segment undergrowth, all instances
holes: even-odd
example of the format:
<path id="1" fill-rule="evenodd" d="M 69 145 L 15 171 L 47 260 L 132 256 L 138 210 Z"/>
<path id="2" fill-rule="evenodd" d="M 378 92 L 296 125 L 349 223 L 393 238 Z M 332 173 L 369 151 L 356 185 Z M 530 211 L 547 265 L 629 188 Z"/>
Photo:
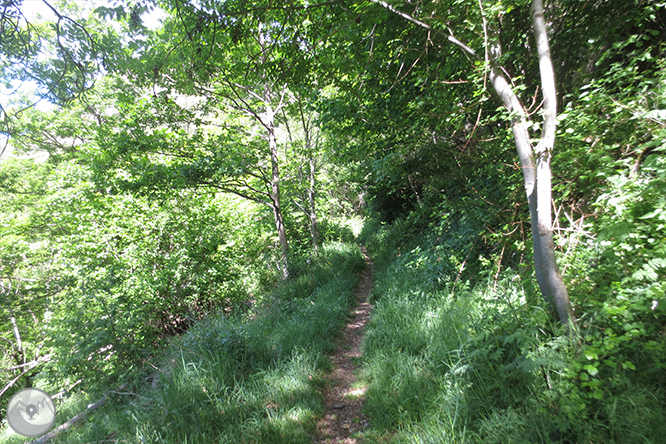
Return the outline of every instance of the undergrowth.
<path id="1" fill-rule="evenodd" d="M 156 370 L 146 373 L 128 386 L 111 392 L 107 404 L 71 430 L 60 434 L 54 442 L 69 443 L 107 442 L 130 443 L 310 443 L 315 430 L 317 417 L 323 413 L 320 389 L 323 385 L 322 372 L 331 366 L 325 354 L 335 348 L 334 339 L 344 324 L 353 302 L 353 295 L 364 260 L 355 244 L 330 243 L 323 246 L 316 257 L 302 261 L 292 269 L 293 278 L 282 284 L 249 313 L 233 316 L 217 315 L 200 322 L 183 335 L 174 339 L 167 353 L 158 364 L 151 364 Z M 57 425 L 79 412 L 98 395 L 79 393 L 58 406 Z M 17 435 L 9 436 L 5 430 L 6 442 L 23 442 Z"/>
<path id="2" fill-rule="evenodd" d="M 596 374 L 590 364 L 619 357 L 602 356 L 597 343 L 587 341 L 586 333 L 594 322 L 594 314 L 588 314 L 582 327 L 581 337 L 571 340 L 552 319 L 544 304 L 526 289 L 524 266 L 518 274 L 508 263 L 499 274 L 489 258 L 477 257 L 472 273 L 460 273 L 467 251 L 463 246 L 475 244 L 475 231 L 469 225 L 443 218 L 438 223 L 416 230 L 419 220 L 400 220 L 389 226 L 370 225 L 363 237 L 375 262 L 376 286 L 371 296 L 376 306 L 366 331 L 362 377 L 368 385 L 365 412 L 375 429 L 366 435 L 368 442 L 420 443 L 658 443 L 666 436 L 664 393 L 660 375 L 636 378 L 636 371 L 629 366 L 617 365 L 613 373 Z M 642 342 L 623 337 L 624 348 L 642 349 Z M 652 368 L 661 368 L 657 361 Z"/>

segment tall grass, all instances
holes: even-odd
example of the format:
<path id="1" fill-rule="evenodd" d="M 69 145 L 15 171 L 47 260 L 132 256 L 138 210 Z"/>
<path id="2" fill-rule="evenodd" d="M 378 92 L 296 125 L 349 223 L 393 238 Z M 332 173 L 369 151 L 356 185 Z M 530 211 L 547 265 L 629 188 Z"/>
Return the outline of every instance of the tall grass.
<path id="1" fill-rule="evenodd" d="M 134 381 L 130 387 L 112 395 L 110 401 L 81 425 L 62 435 L 54 442 L 71 443 L 106 442 L 139 443 L 311 443 L 317 419 L 323 412 L 320 391 L 323 384 L 322 371 L 331 367 L 325 353 L 335 348 L 334 339 L 344 324 L 353 302 L 353 293 L 364 263 L 361 253 L 355 245 L 332 243 L 324 246 L 315 259 L 294 269 L 295 277 L 283 284 L 253 312 L 233 317 L 218 315 L 201 322 L 173 342 L 167 354 L 155 366 L 158 370 Z M 75 403 L 72 398 L 71 405 L 60 406 L 70 412 L 84 409 L 85 400 Z M 10 437 L 7 442 L 23 442 Z M 67 418 L 62 414 L 59 423 Z"/>
<path id="2" fill-rule="evenodd" d="M 372 295 L 376 305 L 366 331 L 362 377 L 368 385 L 365 411 L 376 431 L 367 435 L 368 442 L 421 443 L 659 443 L 666 434 L 664 400 L 640 384 L 599 400 L 591 400 L 574 368 L 584 352 L 564 334 L 522 285 L 520 277 L 509 268 L 501 274 L 480 267 L 458 280 L 436 275 L 437 271 L 457 274 L 466 253 L 463 249 L 453 250 L 447 245 L 449 235 L 459 244 L 471 232 L 464 226 L 465 235 L 455 223 L 443 220 L 442 225 L 415 232 L 403 221 L 392 227 L 375 227 L 365 238 L 376 264 L 376 285 Z M 442 245 L 432 241 L 436 233 Z M 490 263 L 480 258 L 478 264 Z"/>

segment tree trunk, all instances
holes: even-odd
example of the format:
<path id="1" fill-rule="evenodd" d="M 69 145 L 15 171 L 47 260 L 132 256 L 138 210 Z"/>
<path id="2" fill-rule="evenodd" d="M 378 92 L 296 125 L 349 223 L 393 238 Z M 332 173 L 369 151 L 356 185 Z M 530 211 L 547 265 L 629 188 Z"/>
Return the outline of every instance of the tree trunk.
<path id="1" fill-rule="evenodd" d="M 318 249 L 318 224 L 316 214 L 316 204 L 315 200 L 316 194 L 316 164 L 315 151 L 311 121 L 310 117 L 306 118 L 301 99 L 299 102 L 299 109 L 302 127 L 304 132 L 305 152 L 308 158 L 309 169 L 308 178 L 308 208 L 309 226 L 312 244 L 314 252 Z M 319 136 L 314 136 L 315 140 Z"/>
<path id="2" fill-rule="evenodd" d="M 533 0 L 531 9 L 535 36 L 537 43 L 541 81 L 544 99 L 544 118 L 541 137 L 535 150 L 536 160 L 537 225 L 536 236 L 539 246 L 540 264 L 535 263 L 535 269 L 539 264 L 542 268 L 537 273 L 545 276 L 546 285 L 540 287 L 542 293 L 556 309 L 561 322 L 574 330 L 576 326 L 576 319 L 570 301 L 568 293 L 555 259 L 551 208 L 552 194 L 552 184 L 551 161 L 556 136 L 557 114 L 557 101 L 554 71 L 545 24 L 542 0 Z"/>
<path id="3" fill-rule="evenodd" d="M 289 249 L 285 226 L 280 204 L 280 190 L 279 186 L 280 180 L 277 138 L 276 140 L 274 117 L 274 112 L 272 107 L 267 104 L 271 102 L 267 99 L 266 119 L 265 123 L 268 133 L 269 148 L 271 155 L 271 170 L 270 197 L 272 201 L 271 207 L 273 208 L 274 220 L 278 234 L 279 242 L 281 250 L 281 256 L 280 265 L 284 280 L 289 277 L 288 260 L 288 251 Z"/>
<path id="4" fill-rule="evenodd" d="M 528 113 L 516 96 L 512 87 L 491 58 L 490 80 L 509 112 L 513 114 L 512 129 L 521 165 L 530 214 L 535 272 L 538 285 L 544 299 L 554 308 L 561 323 L 574 329 L 576 325 L 576 320 L 565 285 L 556 262 L 553 237 L 551 206 L 552 196 L 552 177 L 550 164 L 555 141 L 556 125 L 556 94 L 554 73 L 543 16 L 542 0 L 533 0 L 532 5 L 533 24 L 538 50 L 542 89 L 544 96 L 544 119 L 541 138 L 535 150 L 530 142 Z M 490 51 L 491 55 L 497 51 Z"/>
<path id="5" fill-rule="evenodd" d="M 309 183 L 308 196 L 309 200 L 310 232 L 314 251 L 318 250 L 318 224 L 316 214 L 315 196 L 316 188 L 316 162 L 313 153 L 310 153 L 309 166 Z"/>
<path id="6" fill-rule="evenodd" d="M 535 271 L 538 284 L 543 297 L 556 311 L 560 321 L 572 331 L 576 329 L 577 323 L 570 301 L 567 290 L 557 266 L 554 247 L 551 210 L 551 172 L 550 163 L 554 146 L 556 129 L 556 98 L 555 79 L 543 14 L 542 0 L 532 0 L 531 8 L 534 31 L 537 42 L 541 80 L 544 97 L 544 119 L 541 138 L 535 150 L 530 139 L 529 130 L 531 124 L 528 113 L 516 95 L 512 86 L 498 65 L 496 57 L 499 51 L 487 50 L 490 71 L 489 78 L 495 90 L 512 117 L 512 130 L 521 166 L 529 208 L 532 234 Z M 446 35 L 426 23 L 398 10 L 383 0 L 370 0 L 416 25 L 445 38 L 471 56 L 477 57 L 476 52 L 451 35 Z"/>
<path id="7" fill-rule="evenodd" d="M 281 250 L 280 265 L 284 280 L 289 277 L 288 256 L 289 247 L 280 202 L 280 178 L 277 140 L 275 130 L 275 116 L 279 109 L 282 103 L 278 104 L 278 109 L 274 109 L 272 104 L 273 96 L 272 92 L 275 85 L 270 83 L 264 71 L 262 76 L 264 81 L 262 98 L 265 106 L 265 118 L 259 118 L 259 120 L 266 129 L 268 133 L 268 139 L 271 158 L 271 170 L 270 191 L 271 207 L 273 211 L 275 225 L 278 233 L 278 237 Z M 260 22 L 258 32 L 258 42 L 261 48 L 261 60 L 262 64 L 268 63 L 267 46 L 263 32 L 263 26 Z"/>

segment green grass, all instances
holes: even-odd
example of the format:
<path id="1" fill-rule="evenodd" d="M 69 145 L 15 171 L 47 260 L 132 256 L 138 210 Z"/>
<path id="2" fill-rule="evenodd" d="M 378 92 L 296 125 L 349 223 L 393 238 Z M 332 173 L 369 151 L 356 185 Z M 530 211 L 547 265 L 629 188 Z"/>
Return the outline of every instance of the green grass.
<path id="1" fill-rule="evenodd" d="M 482 256 L 472 259 L 469 248 L 476 242 L 467 220 L 445 220 L 424 228 L 417 223 L 400 221 L 391 227 L 376 225 L 362 235 L 375 261 L 375 286 L 370 299 L 376 304 L 366 329 L 357 387 L 366 387 L 364 411 L 372 426 L 358 435 L 368 443 L 499 444 L 658 443 L 666 436 L 666 394 L 660 385 L 664 373 L 655 373 L 650 382 L 648 369 L 641 369 L 643 378 L 635 381 L 630 366 L 595 376 L 591 364 L 608 358 L 593 356 L 600 348 L 586 348 L 585 337 L 574 342 L 552 320 L 522 276 L 506 265 L 501 274 L 487 267 L 495 262 Z M 81 425 L 61 436 L 57 442 L 84 443 L 116 441 L 123 443 L 310 443 L 323 410 L 320 391 L 327 384 L 322 375 L 331 368 L 326 354 L 335 348 L 334 339 L 346 321 L 363 260 L 357 247 L 334 242 L 324 247 L 316 257 L 292 260 L 293 278 L 277 287 L 271 295 L 264 295 L 257 309 L 244 315 L 211 317 L 173 341 L 168 353 L 160 359 L 159 371 L 145 374 Z M 79 412 L 99 395 L 78 393 L 60 406 L 59 423 Z M 590 315 L 582 321 L 594 324 Z M 13 437 L 6 442 L 24 442 Z M 461 273 L 466 257 L 468 268 Z"/>
<path id="2" fill-rule="evenodd" d="M 476 275 L 469 274 L 454 286 L 454 279 L 436 278 L 436 257 L 444 257 L 440 270 L 453 270 L 456 263 L 462 263 L 464 251 L 440 254 L 449 247 L 433 242 L 432 232 L 446 232 L 439 242 L 446 244 L 450 235 L 459 242 L 462 236 L 455 225 L 442 221 L 446 228 L 436 227 L 416 233 L 403 221 L 392 227 L 378 227 L 365 239 L 376 265 L 376 286 L 371 296 L 376 305 L 366 331 L 361 379 L 368 384 L 365 412 L 374 428 L 364 436 L 369 443 L 495 443 L 499 444 L 556 443 L 659 443 L 666 434 L 664 393 L 641 384 L 613 390 L 603 387 L 603 399 L 593 399 L 575 368 L 586 350 L 578 343 L 572 343 L 522 285 L 520 277 L 508 267 L 495 283 L 495 272 L 479 269 Z"/>
<path id="3" fill-rule="evenodd" d="M 353 296 L 364 262 L 358 246 L 340 243 L 325 245 L 307 268 L 295 269 L 295 277 L 282 285 L 253 312 L 237 317 L 214 316 L 196 325 L 185 334 L 175 339 L 155 372 L 134 380 L 129 388 L 111 396 L 109 402 L 72 430 L 61 434 L 55 442 L 66 443 L 113 442 L 128 443 L 311 443 L 317 420 L 323 413 L 320 390 L 324 385 L 322 373 L 331 369 L 326 353 L 335 348 L 334 340 L 345 323 L 353 301 Z M 60 406 L 59 424 L 85 408 L 85 403 L 96 400 L 95 396 L 76 395 Z M 6 434 L 2 438 L 11 443 L 24 441 Z"/>

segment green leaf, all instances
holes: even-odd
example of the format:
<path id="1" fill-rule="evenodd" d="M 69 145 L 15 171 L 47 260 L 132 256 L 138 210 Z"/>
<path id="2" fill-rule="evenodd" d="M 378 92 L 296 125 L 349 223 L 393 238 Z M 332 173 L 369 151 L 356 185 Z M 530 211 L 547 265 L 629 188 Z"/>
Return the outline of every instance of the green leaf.
<path id="1" fill-rule="evenodd" d="M 599 360 L 598 355 L 596 350 L 588 348 L 584 352 L 585 357 L 589 360 Z"/>
<path id="2" fill-rule="evenodd" d="M 663 213 L 664 213 L 664 209 L 660 208 L 658 208 L 639 217 L 639 219 L 650 219 Z"/>
<path id="3" fill-rule="evenodd" d="M 583 366 L 583 370 L 584 369 L 588 372 L 590 376 L 596 376 L 599 372 L 596 366 L 588 364 L 588 365 Z"/>
<path id="4" fill-rule="evenodd" d="M 627 360 L 622 363 L 622 368 L 626 369 L 635 370 L 636 370 L 636 368 L 634 364 L 630 361 Z"/>

